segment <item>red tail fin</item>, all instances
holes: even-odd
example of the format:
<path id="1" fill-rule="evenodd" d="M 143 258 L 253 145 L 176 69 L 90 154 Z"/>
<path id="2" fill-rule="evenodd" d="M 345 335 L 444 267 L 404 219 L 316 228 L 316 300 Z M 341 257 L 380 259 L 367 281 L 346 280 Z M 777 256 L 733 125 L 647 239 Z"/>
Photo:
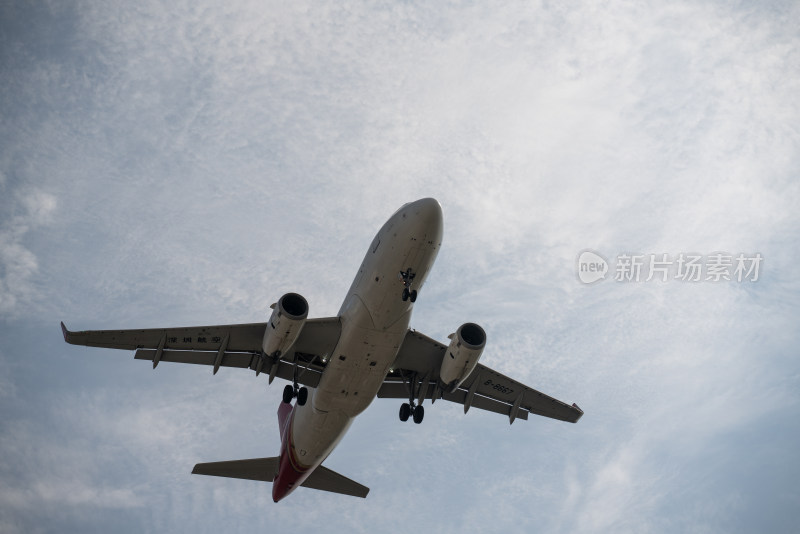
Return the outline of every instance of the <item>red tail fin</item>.
<path id="1" fill-rule="evenodd" d="M 278 409 L 278 417 L 279 429 L 282 442 L 283 440 L 284 434 L 286 430 L 290 415 L 294 407 L 289 403 L 281 402 Z"/>

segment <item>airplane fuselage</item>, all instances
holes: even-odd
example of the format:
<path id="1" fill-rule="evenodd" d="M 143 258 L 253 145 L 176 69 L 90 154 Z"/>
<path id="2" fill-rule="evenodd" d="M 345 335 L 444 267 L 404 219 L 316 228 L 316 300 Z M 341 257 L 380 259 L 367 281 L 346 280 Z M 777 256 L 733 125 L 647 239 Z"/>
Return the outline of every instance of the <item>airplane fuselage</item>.
<path id="1" fill-rule="evenodd" d="M 366 409 L 376 396 L 396 357 L 408 329 L 413 303 L 400 297 L 404 287 L 399 278 L 399 272 L 413 272 L 413 289 L 420 290 L 434 262 L 441 244 L 443 224 L 441 207 L 435 199 L 427 198 L 404 205 L 383 225 L 371 244 L 338 314 L 341 322 L 341 335 L 334 351 L 328 355 L 329 360 L 317 388 L 309 389 L 309 400 L 303 405 L 296 405 L 287 416 L 283 430 L 279 471 L 273 482 L 273 499 L 276 503 L 295 489 L 325 460 L 346 433 L 354 418 Z"/>

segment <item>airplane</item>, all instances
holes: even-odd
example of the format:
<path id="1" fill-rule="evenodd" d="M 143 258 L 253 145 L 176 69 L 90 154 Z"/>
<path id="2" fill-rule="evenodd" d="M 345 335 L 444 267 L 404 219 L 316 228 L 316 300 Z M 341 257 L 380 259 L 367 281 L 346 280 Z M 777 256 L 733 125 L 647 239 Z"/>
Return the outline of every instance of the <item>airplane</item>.
<path id="1" fill-rule="evenodd" d="M 64 339 L 69 344 L 136 351 L 133 358 L 152 361 L 154 370 L 161 361 L 211 366 L 215 375 L 221 367 L 246 368 L 269 377 L 270 385 L 275 377 L 288 380 L 277 414 L 281 441 L 280 455 L 273 457 L 196 464 L 191 473 L 272 482 L 272 498 L 276 504 L 299 486 L 365 498 L 370 489 L 322 465 L 355 420 L 376 398 L 404 399 L 399 410 L 400 421 L 423 422 L 423 401 L 442 399 L 463 405 L 464 413 L 473 407 L 507 416 L 510 423 L 534 414 L 574 423 L 584 414 L 576 404 L 569 405 L 511 379 L 478 362 L 486 344 L 486 333 L 477 323 L 463 323 L 449 338 L 449 344 L 440 343 L 408 327 L 413 308 L 441 246 L 443 230 L 442 210 L 438 201 L 430 197 L 404 204 L 383 225 L 371 243 L 336 317 L 308 318 L 308 300 L 296 293 L 286 293 L 274 304 L 268 322 L 245 324 L 130 330 L 70 331 L 61 323 Z"/>

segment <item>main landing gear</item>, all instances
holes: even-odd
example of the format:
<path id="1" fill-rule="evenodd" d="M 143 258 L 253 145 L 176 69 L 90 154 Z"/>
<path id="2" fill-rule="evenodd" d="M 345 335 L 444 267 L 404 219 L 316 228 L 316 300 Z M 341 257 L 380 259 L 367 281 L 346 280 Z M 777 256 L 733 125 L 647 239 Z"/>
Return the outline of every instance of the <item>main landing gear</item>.
<path id="1" fill-rule="evenodd" d="M 424 409 L 422 405 L 416 406 L 412 403 L 403 403 L 400 408 L 399 417 L 401 421 L 406 422 L 409 418 L 411 415 L 415 424 L 420 424 L 424 417 Z"/>
<path id="2" fill-rule="evenodd" d="M 415 373 L 407 381 L 401 372 L 401 377 L 407 389 L 409 396 L 409 401 L 401 405 L 399 412 L 399 417 L 402 422 L 406 422 L 411 416 L 415 424 L 419 424 L 423 421 L 424 415 L 424 410 L 422 403 L 427 393 L 429 383 L 427 376 L 420 381 Z"/>
<path id="3" fill-rule="evenodd" d="M 404 286 L 402 294 L 402 300 L 406 301 L 410 300 L 412 303 L 416 301 L 417 295 L 417 291 L 411 289 L 411 285 L 414 278 L 415 274 L 411 268 L 409 268 L 405 271 L 400 271 L 398 275 Z"/>
<path id="4" fill-rule="evenodd" d="M 305 387 L 299 387 L 298 380 L 298 367 L 297 354 L 295 354 L 293 358 L 293 384 L 285 386 L 282 399 L 284 403 L 291 403 L 292 399 L 296 397 L 298 406 L 303 406 L 307 402 L 308 396 L 308 389 Z"/>
<path id="5" fill-rule="evenodd" d="M 307 402 L 308 396 L 308 391 L 306 387 L 297 388 L 297 385 L 286 385 L 283 392 L 283 403 L 291 403 L 292 399 L 296 397 L 298 405 L 303 406 Z"/>

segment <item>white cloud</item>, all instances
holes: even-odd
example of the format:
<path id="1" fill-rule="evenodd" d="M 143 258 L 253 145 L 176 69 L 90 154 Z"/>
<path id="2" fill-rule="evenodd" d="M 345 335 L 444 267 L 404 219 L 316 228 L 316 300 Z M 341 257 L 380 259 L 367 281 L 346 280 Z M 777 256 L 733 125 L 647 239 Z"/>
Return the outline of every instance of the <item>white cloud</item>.
<path id="1" fill-rule="evenodd" d="M 39 296 L 34 280 L 38 270 L 38 259 L 24 244 L 26 234 L 32 229 L 48 224 L 56 207 L 56 200 L 54 196 L 43 191 L 34 189 L 12 195 L 13 201 L 3 203 L 8 206 L 7 218 L 0 223 L 0 315 L 13 316 L 32 307 Z"/>
<path id="2" fill-rule="evenodd" d="M 33 487 L 27 490 L 21 490 L 14 488 L 6 488 L 0 491 L 0 501 L 6 507 L 23 510 L 30 513 L 43 506 L 51 505 L 72 507 L 77 506 L 85 506 L 105 508 L 127 508 L 143 506 L 145 502 L 142 496 L 130 489 L 107 488 L 92 486 L 72 480 L 58 480 L 54 475 L 47 475 L 34 483 Z"/>

